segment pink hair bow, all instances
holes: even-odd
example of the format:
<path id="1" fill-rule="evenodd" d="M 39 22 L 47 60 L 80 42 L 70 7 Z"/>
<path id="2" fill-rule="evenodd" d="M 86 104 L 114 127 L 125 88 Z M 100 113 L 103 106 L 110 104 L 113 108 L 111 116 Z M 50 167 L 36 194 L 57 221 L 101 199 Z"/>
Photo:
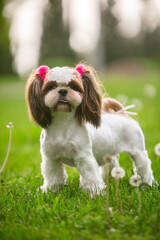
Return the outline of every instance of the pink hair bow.
<path id="1" fill-rule="evenodd" d="M 36 76 L 40 76 L 41 80 L 44 81 L 46 75 L 50 69 L 48 66 L 42 65 L 44 66 L 40 66 L 37 71 Z"/>
<path id="2" fill-rule="evenodd" d="M 85 72 L 88 70 L 82 65 L 78 65 L 76 68 L 76 69 L 79 73 L 81 77 L 84 71 Z"/>

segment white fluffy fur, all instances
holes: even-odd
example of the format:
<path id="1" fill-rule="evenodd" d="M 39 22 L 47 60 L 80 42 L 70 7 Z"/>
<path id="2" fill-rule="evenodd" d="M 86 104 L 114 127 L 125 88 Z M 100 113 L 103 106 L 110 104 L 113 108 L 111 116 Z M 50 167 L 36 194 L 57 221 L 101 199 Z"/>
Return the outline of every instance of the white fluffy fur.
<path id="1" fill-rule="evenodd" d="M 52 189 L 53 191 L 57 191 L 61 185 L 65 185 L 67 181 L 67 175 L 65 169 L 65 165 L 77 167 L 80 175 L 80 186 L 85 190 L 89 190 L 91 194 L 99 194 L 105 187 L 102 177 L 99 170 L 99 166 L 104 166 L 108 158 L 114 159 L 117 154 L 124 152 L 129 153 L 137 168 L 138 173 L 142 178 L 142 182 L 151 186 L 154 179 L 151 168 L 151 162 L 145 149 L 144 136 L 137 122 L 131 119 L 118 114 L 102 112 L 102 125 L 97 129 L 89 123 L 85 125 L 80 126 L 74 116 L 74 112 L 69 113 L 67 112 L 57 112 L 54 116 L 54 122 L 46 129 L 42 130 L 40 141 L 41 145 L 42 162 L 41 167 L 44 180 L 43 186 L 41 187 L 43 191 L 47 191 L 47 189 Z"/>
<path id="2" fill-rule="evenodd" d="M 74 74 L 75 70 L 71 68 L 67 67 L 55 67 L 51 69 L 49 73 L 48 80 L 49 81 L 56 81 L 58 83 L 64 83 L 68 84 L 71 80 L 75 80 L 76 78 Z"/>

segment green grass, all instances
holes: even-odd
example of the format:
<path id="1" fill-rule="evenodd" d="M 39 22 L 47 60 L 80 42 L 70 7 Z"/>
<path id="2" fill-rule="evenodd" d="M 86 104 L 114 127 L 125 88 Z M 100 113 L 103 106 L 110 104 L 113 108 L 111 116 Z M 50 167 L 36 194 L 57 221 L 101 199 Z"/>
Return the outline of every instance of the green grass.
<path id="1" fill-rule="evenodd" d="M 106 196 L 99 196 L 91 199 L 88 193 L 84 193 L 79 187 L 79 178 L 77 170 L 73 168 L 66 168 L 69 175 L 69 185 L 60 191 L 59 195 L 51 192 L 47 194 L 43 194 L 38 190 L 43 181 L 40 170 L 41 157 L 39 151 L 39 137 L 41 129 L 37 127 L 29 121 L 24 96 L 25 82 L 5 78 L 1 79 L 0 86 L 0 166 L 3 162 L 6 154 L 8 144 L 9 132 L 5 125 L 10 121 L 14 123 L 11 151 L 7 164 L 1 177 L 0 194 L 0 239 L 15 239 L 13 240 L 26 239 L 90 239 L 94 240 L 109 239 L 137 240 L 148 239 L 159 239 L 160 235 L 159 231 L 160 225 L 160 195 L 158 187 L 141 191 L 142 205 L 142 210 L 140 214 L 138 211 L 138 198 L 135 189 L 129 183 L 129 177 L 132 175 L 131 170 L 132 163 L 127 154 L 121 154 L 120 164 L 126 171 L 126 175 L 120 182 L 120 187 L 123 209 L 123 214 L 117 214 L 117 204 L 115 196 L 115 181 L 111 178 L 110 185 L 110 205 L 113 209 L 111 216 L 112 227 L 116 231 L 110 231 L 107 227 L 106 204 Z M 114 97 L 121 93 L 128 95 L 128 104 L 132 103 L 132 98 L 142 99 L 143 107 L 136 118 L 140 123 L 146 139 L 146 145 L 149 155 L 152 160 L 152 166 L 156 180 L 160 183 L 160 159 L 154 154 L 154 147 L 160 140 L 160 99 L 159 72 L 150 73 L 139 76 L 115 76 L 109 75 L 104 80 L 104 86 L 111 97 Z M 151 83 L 157 88 L 157 95 L 152 99 L 144 95 L 143 90 L 146 83 Z"/>

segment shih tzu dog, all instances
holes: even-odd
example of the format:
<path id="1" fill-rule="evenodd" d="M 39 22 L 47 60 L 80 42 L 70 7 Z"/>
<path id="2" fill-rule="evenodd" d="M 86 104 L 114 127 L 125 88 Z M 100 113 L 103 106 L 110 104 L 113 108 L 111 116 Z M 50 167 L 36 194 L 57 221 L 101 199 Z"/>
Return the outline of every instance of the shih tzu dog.
<path id="1" fill-rule="evenodd" d="M 125 152 L 129 154 L 133 161 L 137 169 L 137 173 L 141 176 L 142 182 L 152 186 L 154 179 L 151 167 L 151 162 L 145 149 L 144 137 L 141 129 L 138 123 L 127 115 L 125 111 L 118 111 L 123 110 L 123 106 L 115 100 L 110 98 L 103 98 L 94 70 L 87 66 L 79 65 L 75 68 L 65 67 L 55 67 L 51 69 L 46 66 L 42 66 L 33 72 L 29 78 L 26 88 L 26 98 L 30 116 L 37 124 L 43 128 L 40 139 L 40 149 L 42 157 L 41 169 L 44 179 L 44 183 L 41 189 L 45 192 L 49 189 L 54 191 L 58 191 L 60 186 L 67 184 L 67 174 L 65 170 L 65 165 L 76 167 L 80 175 L 80 185 L 82 189 L 87 190 L 93 195 L 98 194 L 105 188 L 105 185 L 100 172 L 100 167 L 103 168 L 109 159 L 114 165 L 115 156 L 120 153 Z"/>

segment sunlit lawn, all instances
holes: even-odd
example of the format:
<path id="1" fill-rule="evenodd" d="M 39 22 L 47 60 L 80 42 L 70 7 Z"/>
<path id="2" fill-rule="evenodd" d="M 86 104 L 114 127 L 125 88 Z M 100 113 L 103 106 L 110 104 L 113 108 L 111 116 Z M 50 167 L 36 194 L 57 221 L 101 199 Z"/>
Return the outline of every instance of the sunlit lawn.
<path id="1" fill-rule="evenodd" d="M 8 144 L 9 132 L 5 125 L 12 121 L 14 125 L 11 150 L 8 162 L 1 176 L 0 197 L 0 239 L 59 239 L 127 239 L 159 239 L 160 215 L 160 196 L 158 187 L 141 191 L 142 205 L 141 213 L 138 212 L 138 199 L 135 189 L 129 185 L 129 177 L 132 175 L 131 170 L 132 162 L 126 154 L 122 154 L 120 161 L 121 165 L 126 171 L 126 175 L 120 182 L 120 187 L 123 209 L 123 214 L 117 214 L 117 204 L 115 196 L 115 182 L 111 178 L 110 187 L 110 205 L 113 209 L 111 216 L 111 222 L 114 232 L 107 229 L 106 203 L 106 199 L 105 195 L 91 199 L 89 195 L 80 190 L 77 170 L 73 168 L 67 168 L 69 175 L 69 185 L 62 190 L 59 195 L 51 192 L 46 195 L 37 190 L 42 183 L 42 178 L 40 170 L 40 165 L 41 159 L 39 151 L 39 137 L 41 129 L 37 127 L 28 120 L 27 110 L 24 97 L 25 84 L 24 80 L 15 81 L 12 77 L 1 77 L 0 86 L 0 166 L 3 162 L 6 154 Z M 104 84 L 107 91 L 111 97 L 115 97 L 119 94 L 125 94 L 128 98 L 127 105 L 131 104 L 133 98 L 139 98 L 143 103 L 143 107 L 136 118 L 139 122 L 143 130 L 146 140 L 146 145 L 149 155 L 152 160 L 152 166 L 156 180 L 160 183 L 160 159 L 154 154 L 154 147 L 160 140 L 160 87 L 159 72 L 149 72 L 148 74 L 137 76 L 114 76 L 108 75 L 104 80 Z M 154 98 L 150 98 L 144 94 L 143 89 L 146 83 L 151 83 L 156 87 L 157 93 Z"/>

